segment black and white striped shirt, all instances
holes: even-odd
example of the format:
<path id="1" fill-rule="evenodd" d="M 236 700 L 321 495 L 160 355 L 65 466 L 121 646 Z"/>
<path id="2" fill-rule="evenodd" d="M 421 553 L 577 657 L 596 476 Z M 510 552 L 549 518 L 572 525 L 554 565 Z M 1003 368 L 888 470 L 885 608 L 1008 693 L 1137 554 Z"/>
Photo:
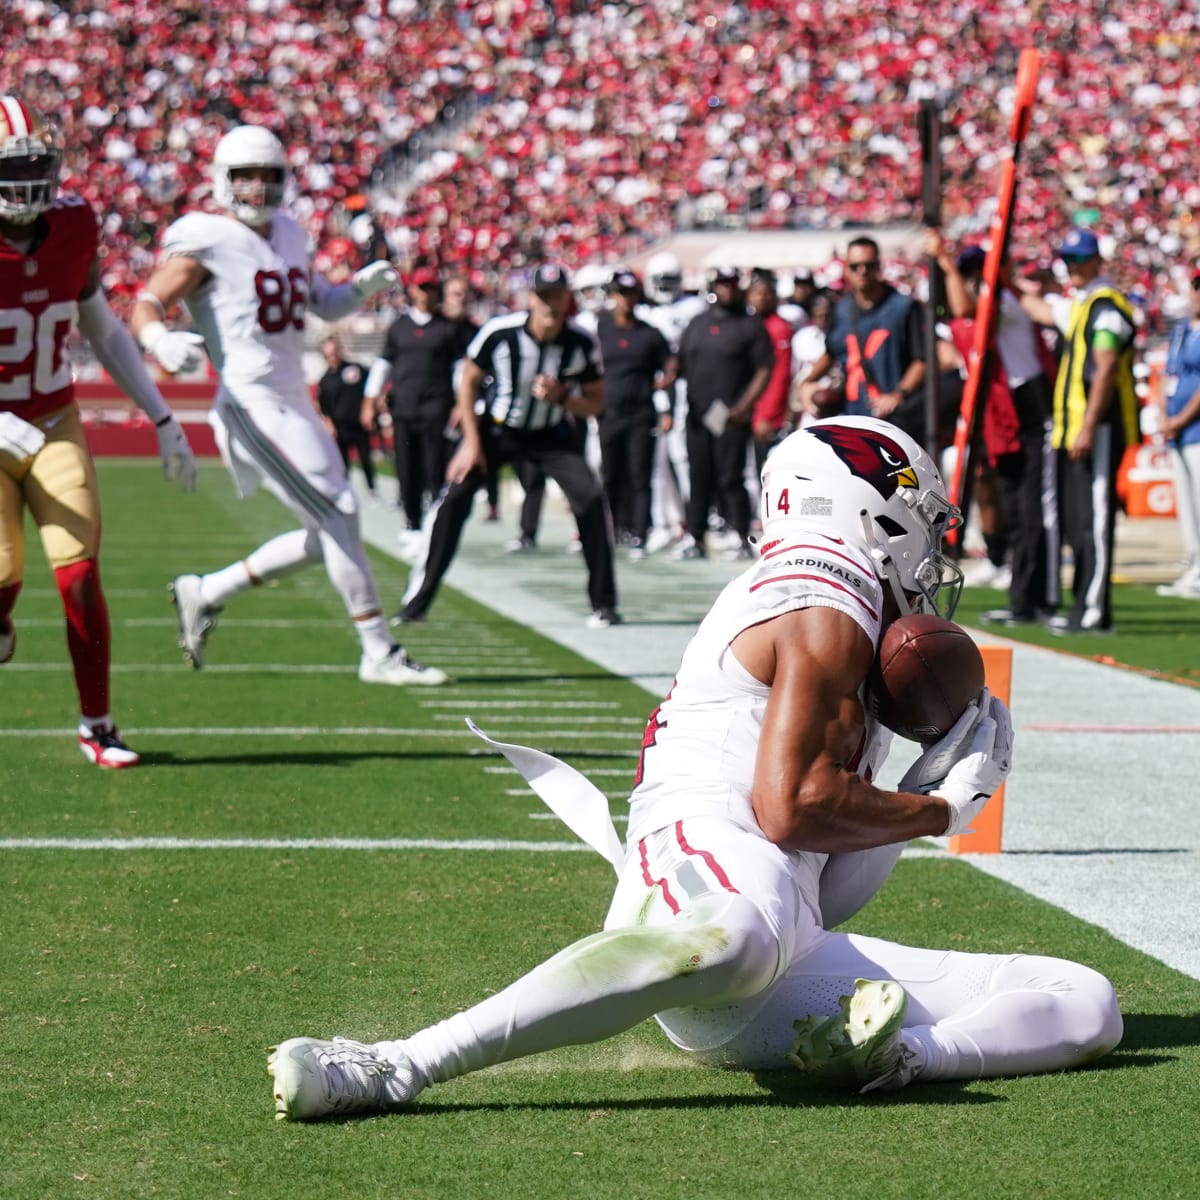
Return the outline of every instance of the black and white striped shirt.
<path id="1" fill-rule="evenodd" d="M 496 423 L 528 431 L 544 430 L 562 421 L 566 415 L 564 407 L 535 399 L 530 393 L 534 380 L 539 374 L 559 379 L 570 389 L 573 384 L 587 384 L 602 377 L 603 372 L 599 348 L 593 336 L 568 320 L 557 337 L 545 343 L 535 341 L 528 329 L 529 315 L 527 310 L 495 317 L 482 326 L 468 347 L 466 357 L 494 380 L 487 393 L 487 416 Z"/>

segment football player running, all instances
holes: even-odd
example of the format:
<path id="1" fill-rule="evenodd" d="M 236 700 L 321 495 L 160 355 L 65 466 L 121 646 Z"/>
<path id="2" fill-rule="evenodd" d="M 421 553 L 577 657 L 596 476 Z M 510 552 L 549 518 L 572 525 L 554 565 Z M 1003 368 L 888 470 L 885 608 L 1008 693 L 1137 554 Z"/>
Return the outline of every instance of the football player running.
<path id="1" fill-rule="evenodd" d="M 215 147 L 212 169 L 213 198 L 225 213 L 192 212 L 175 221 L 164 233 L 160 260 L 135 304 L 132 323 L 141 345 L 170 373 L 195 367 L 206 350 L 221 380 L 211 417 L 223 459 L 243 497 L 261 486 L 272 492 L 297 518 L 301 527 L 273 538 L 242 559 L 206 575 L 181 574 L 172 583 L 182 650 L 194 669 L 204 666 L 207 639 L 218 613 L 235 594 L 320 561 L 354 622 L 361 646 L 360 681 L 396 685 L 445 683 L 445 673 L 416 663 L 390 636 L 361 537 L 357 503 L 334 440 L 314 411 L 302 363 L 306 311 L 333 322 L 354 312 L 366 299 L 398 282 L 388 262 L 372 262 L 339 286 L 310 271 L 306 234 L 282 206 L 288 172 L 287 156 L 281 141 L 267 128 L 246 124 L 230 130 Z M 164 320 L 179 302 L 189 311 L 194 331 L 169 330 Z"/>
<path id="2" fill-rule="evenodd" d="M 13 613 L 24 575 L 24 513 L 27 508 L 38 528 L 66 615 L 67 639 L 80 706 L 79 746 L 88 761 L 105 769 L 137 766 L 140 757 L 123 742 L 110 714 L 110 624 L 99 572 L 100 516 L 96 475 L 77 408 L 66 341 L 75 326 L 87 338 L 98 360 L 115 382 L 154 423 L 166 473 L 189 490 L 195 486 L 196 466 L 188 441 L 145 368 L 141 352 L 127 327 L 113 315 L 99 282 L 97 217 L 84 198 L 58 192 L 63 150 L 56 132 L 42 115 L 14 95 L 0 96 L 0 387 L 0 665 L 14 657 L 16 637 Z"/>
<path id="3" fill-rule="evenodd" d="M 724 589 L 690 641 L 671 691 L 648 722 L 632 798 L 626 845 L 607 839 L 619 877 L 603 931 L 576 942 L 497 994 L 406 1039 L 371 1043 L 293 1037 L 270 1058 L 277 1116 L 293 1120 L 404 1107 L 430 1084 L 540 1051 L 615 1035 L 653 1015 L 674 1045 L 705 1063 L 749 1070 L 793 1067 L 823 1086 L 887 1091 L 920 1082 L 1055 1071 L 1084 1065 L 1115 1047 L 1123 1025 L 1112 984 L 1088 966 L 1044 956 L 923 949 L 833 930 L 875 894 L 909 839 L 963 833 L 1010 772 L 1013 733 L 1007 708 L 985 690 L 943 740 L 925 749 L 892 792 L 874 786 L 890 737 L 864 710 L 865 682 L 883 624 L 908 611 L 953 610 L 962 575 L 940 556 L 942 536 L 958 518 L 932 460 L 903 431 L 874 418 L 834 418 L 788 436 L 763 465 L 761 507 L 765 536 L 760 559 Z M 525 774 L 556 811 L 589 803 L 568 769 L 548 771 L 543 757 Z"/>

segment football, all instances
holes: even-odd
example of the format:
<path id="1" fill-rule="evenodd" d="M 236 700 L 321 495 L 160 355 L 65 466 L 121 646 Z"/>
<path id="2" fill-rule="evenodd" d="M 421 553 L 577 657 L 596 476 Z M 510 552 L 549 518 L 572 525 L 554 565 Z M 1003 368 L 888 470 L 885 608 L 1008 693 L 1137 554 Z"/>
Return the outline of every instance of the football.
<path id="1" fill-rule="evenodd" d="M 898 618 L 885 628 L 867 682 L 868 709 L 886 727 L 902 737 L 928 745 L 944 736 L 984 687 L 985 673 L 982 655 L 970 635 L 954 622 L 933 614 L 912 614 Z"/>

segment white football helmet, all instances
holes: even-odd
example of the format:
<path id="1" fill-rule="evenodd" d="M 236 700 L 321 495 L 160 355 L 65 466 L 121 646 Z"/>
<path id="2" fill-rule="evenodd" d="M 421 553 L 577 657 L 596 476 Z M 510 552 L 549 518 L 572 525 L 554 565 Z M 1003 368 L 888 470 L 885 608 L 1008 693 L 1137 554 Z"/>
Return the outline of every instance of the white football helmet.
<path id="1" fill-rule="evenodd" d="M 265 225 L 282 204 L 288 173 L 288 162 L 285 149 L 274 133 L 264 127 L 252 125 L 241 125 L 222 136 L 215 149 L 213 160 L 213 195 L 216 202 L 240 221 L 251 226 Z M 270 168 L 276 172 L 276 178 L 265 180 L 236 177 L 236 173 L 253 168 Z"/>
<path id="2" fill-rule="evenodd" d="M 760 507 L 764 546 L 795 535 L 797 527 L 820 529 L 864 547 L 873 559 L 879 576 L 888 583 L 902 613 L 929 611 L 952 617 L 962 589 L 962 571 L 940 554 L 944 533 L 961 524 L 961 513 L 947 498 L 946 487 L 932 459 L 910 436 L 889 422 L 871 417 L 841 416 L 816 422 L 786 437 L 764 461 Z"/>
<path id="3" fill-rule="evenodd" d="M 57 134 L 44 117 L 14 95 L 0 96 L 0 218 L 16 224 L 29 224 L 52 205 L 57 195 L 63 148 Z"/>
<path id="4" fill-rule="evenodd" d="M 678 299 L 683 289 L 683 281 L 682 266 L 677 256 L 669 252 L 662 252 L 651 257 L 646 266 L 644 289 L 646 297 L 654 304 L 669 304 Z"/>
<path id="5" fill-rule="evenodd" d="M 595 313 L 604 308 L 606 297 L 606 285 L 612 272 L 612 268 L 606 268 L 598 263 L 588 263 L 579 268 L 572 281 L 572 290 L 576 295 L 582 310 Z"/>

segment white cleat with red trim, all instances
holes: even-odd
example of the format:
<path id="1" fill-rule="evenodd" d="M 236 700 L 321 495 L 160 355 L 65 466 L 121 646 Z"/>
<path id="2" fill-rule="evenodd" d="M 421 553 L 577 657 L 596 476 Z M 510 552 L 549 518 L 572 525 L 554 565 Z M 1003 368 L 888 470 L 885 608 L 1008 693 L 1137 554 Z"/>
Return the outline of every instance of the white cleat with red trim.
<path id="1" fill-rule="evenodd" d="M 96 730 L 81 725 L 79 729 L 79 743 L 81 751 L 90 763 L 107 769 L 120 769 L 139 766 L 141 760 L 139 755 L 128 747 L 121 739 L 117 728 L 111 725 L 104 729 Z"/>

